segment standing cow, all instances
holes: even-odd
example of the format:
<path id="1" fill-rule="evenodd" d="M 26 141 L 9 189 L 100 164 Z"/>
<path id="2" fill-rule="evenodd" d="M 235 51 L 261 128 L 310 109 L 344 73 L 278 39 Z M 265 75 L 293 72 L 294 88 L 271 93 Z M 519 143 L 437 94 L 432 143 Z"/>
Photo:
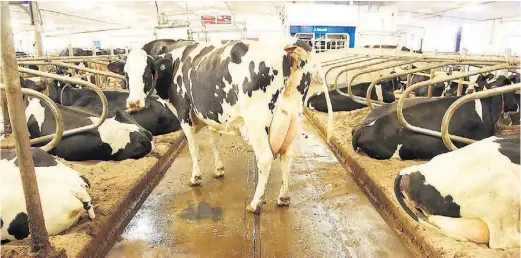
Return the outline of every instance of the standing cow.
<path id="1" fill-rule="evenodd" d="M 430 223 L 440 229 L 442 233 L 460 240 L 485 244 L 488 243 L 491 248 L 519 248 L 519 226 L 520 196 L 519 192 L 520 182 L 520 139 L 518 135 L 511 138 L 498 138 L 493 136 L 449 153 L 441 154 L 425 164 L 412 166 L 402 170 L 396 178 L 394 188 L 396 197 L 403 209 L 415 220 Z"/>
<path id="2" fill-rule="evenodd" d="M 215 156 L 214 177 L 222 177 L 224 168 L 217 150 L 214 132 L 241 135 L 252 145 L 257 161 L 259 177 L 255 195 L 246 210 L 255 212 L 259 210 L 264 194 L 272 163 L 280 154 L 282 171 L 282 185 L 277 201 L 278 205 L 289 205 L 290 199 L 288 194 L 289 178 L 289 170 L 292 160 L 292 142 L 297 135 L 304 102 L 307 96 L 313 71 L 320 71 L 320 77 L 324 83 L 323 73 L 318 66 L 311 48 L 305 42 L 291 38 L 284 42 L 233 41 L 219 46 L 201 43 L 196 43 L 183 47 L 177 48 L 170 52 L 159 56 L 151 56 L 141 49 L 133 49 L 128 56 L 124 71 L 129 80 L 129 97 L 126 105 L 131 109 L 138 109 L 143 107 L 147 98 L 155 89 L 160 97 L 170 101 L 187 139 L 193 164 L 192 175 L 190 181 L 191 185 L 199 185 L 202 179 L 199 164 L 199 151 L 194 135 L 200 128 L 207 126 L 213 131 L 210 138 Z M 171 84 L 157 83 L 162 78 L 171 78 Z M 329 126 L 332 122 L 332 113 L 330 112 Z M 328 88 L 323 83 L 324 91 Z"/>

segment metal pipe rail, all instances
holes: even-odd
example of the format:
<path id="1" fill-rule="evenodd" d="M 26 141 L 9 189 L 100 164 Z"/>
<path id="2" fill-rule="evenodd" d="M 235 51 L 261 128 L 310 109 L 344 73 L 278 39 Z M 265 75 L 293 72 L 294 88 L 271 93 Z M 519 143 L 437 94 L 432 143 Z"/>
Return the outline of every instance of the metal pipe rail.
<path id="1" fill-rule="evenodd" d="M 470 101 L 471 101 L 492 96 L 516 91 L 521 89 L 521 84 L 516 84 L 490 89 L 483 91 L 463 96 L 450 105 L 443 117 L 441 127 L 441 137 L 446 147 L 450 150 L 454 150 L 458 149 L 453 143 L 449 134 L 449 127 L 450 121 L 453 115 L 459 107 Z M 460 137 L 466 143 L 471 144 L 477 140 Z"/>
<path id="2" fill-rule="evenodd" d="M 340 61 L 347 59 L 348 59 L 359 56 L 357 55 L 359 54 L 350 54 L 352 55 L 347 55 L 342 57 L 328 60 L 321 62 L 322 66 L 327 66 L 333 64 L 335 64 L 335 62 Z"/>
<path id="3" fill-rule="evenodd" d="M 110 72 L 102 71 L 85 67 L 81 67 L 76 65 L 70 64 L 64 62 L 58 61 L 21 61 L 17 63 L 20 65 L 53 65 L 65 67 L 79 70 L 84 71 L 95 74 L 102 75 L 107 77 L 111 77 L 123 80 L 125 80 L 125 76 Z"/>
<path id="4" fill-rule="evenodd" d="M 409 93 L 420 87 L 424 87 L 429 85 L 452 80 L 482 73 L 489 72 L 496 70 L 507 69 L 512 66 L 509 66 L 509 64 L 501 64 L 467 72 L 456 75 L 446 76 L 448 77 L 437 78 L 430 80 L 414 84 L 408 88 L 403 92 L 402 97 L 398 100 L 397 105 L 397 113 L 398 119 L 403 126 L 407 129 L 419 133 L 424 134 L 435 137 L 441 138 L 442 136 L 441 132 L 436 131 L 415 126 L 409 123 L 405 118 L 403 111 L 404 103 Z M 450 139 L 452 140 L 469 144 L 471 143 L 470 139 L 458 136 L 449 135 Z"/>
<path id="5" fill-rule="evenodd" d="M 423 67 L 405 71 L 401 73 L 397 73 L 391 74 L 377 78 L 370 84 L 367 90 L 366 97 L 366 101 L 368 106 L 372 109 L 374 109 L 372 102 L 374 101 L 370 98 L 371 92 L 375 85 L 379 82 L 388 79 L 390 79 L 427 70 L 439 68 L 444 66 L 457 64 L 458 65 L 465 65 L 474 64 L 477 62 L 465 62 L 449 61 L 435 64 Z M 433 79 L 421 82 L 422 87 L 426 85 L 433 85 L 437 83 L 442 82 L 451 81 L 455 79 L 462 78 L 472 75 L 488 72 L 490 67 L 494 67 L 491 71 L 504 69 L 506 68 L 495 69 L 495 67 L 511 67 L 507 64 L 503 62 L 503 63 L 476 70 L 469 72 L 443 77 Z M 402 98 L 411 92 L 408 86 L 405 91 L 402 94 Z M 410 84 L 410 78 L 408 78 L 408 85 Z M 418 88 L 417 86 L 412 89 Z"/>
<path id="6" fill-rule="evenodd" d="M 116 55 L 112 56 L 108 55 L 100 55 L 98 56 L 53 56 L 33 57 L 25 57 L 17 58 L 18 63 L 19 62 L 24 61 L 33 61 L 54 60 L 58 60 L 77 59 L 113 59 L 117 60 L 119 56 L 126 56 L 124 55 Z"/>
<path id="7" fill-rule="evenodd" d="M 48 143 L 40 148 L 45 151 L 48 152 L 54 148 L 58 144 L 62 137 L 64 132 L 63 119 L 58 107 L 51 99 L 44 94 L 34 90 L 25 88 L 21 88 L 22 94 L 31 97 L 38 98 L 44 102 L 44 104 L 48 106 L 52 113 L 55 118 L 56 124 L 56 132 L 53 134 L 40 137 L 34 139 L 30 139 L 30 144 L 32 145 L 43 142 L 50 141 Z M 12 143 L 13 144 L 3 144 L 0 149 L 14 149 L 16 144 Z M 5 86 L 3 84 L 0 88 L 1 90 L 5 90 Z"/>
<path id="8" fill-rule="evenodd" d="M 360 56 L 349 61 L 354 61 L 352 62 L 345 63 L 338 65 L 334 65 L 336 66 L 331 67 L 325 72 L 326 84 L 327 85 L 329 85 L 327 81 L 327 76 L 331 70 L 342 67 L 356 64 L 370 61 L 376 59 L 385 59 L 382 57 L 377 57 L 373 58 L 369 57 Z M 365 67 L 368 64 L 364 64 Z M 363 60 L 360 60 L 361 59 Z"/>
<path id="9" fill-rule="evenodd" d="M 445 56 L 431 55 L 425 54 L 408 53 L 399 56 L 415 58 L 431 59 L 437 61 L 448 61 L 455 60 L 463 62 L 470 62 L 477 61 L 475 62 L 483 61 L 496 63 L 500 62 L 504 62 L 519 63 L 521 58 L 517 57 L 496 57 L 476 56 L 468 55 L 464 56 L 458 55 L 449 55 Z M 369 53 L 363 52 L 365 53 L 358 53 L 359 55 L 372 56 L 397 57 L 396 55 L 380 53 Z M 355 53 L 347 53 L 350 54 L 357 54 Z"/>
<path id="10" fill-rule="evenodd" d="M 75 84 L 80 85 L 94 91 L 100 98 L 102 105 L 102 112 L 99 120 L 94 124 L 72 129 L 63 132 L 63 136 L 67 136 L 83 132 L 94 129 L 98 127 L 104 122 L 108 115 L 108 103 L 107 99 L 102 90 L 101 90 L 95 85 L 89 82 L 74 78 L 43 72 L 22 67 L 18 67 L 18 70 L 23 73 L 26 73 L 42 77 L 45 77 L 57 80 L 71 83 Z"/>
<path id="11" fill-rule="evenodd" d="M 338 79 L 342 73 L 346 72 L 350 70 L 357 69 L 358 67 L 347 68 L 343 70 L 339 73 L 335 79 L 335 88 L 338 93 L 342 95 L 350 98 L 357 103 L 366 105 L 366 102 L 364 98 L 356 96 L 352 93 L 352 84 L 355 78 L 360 75 L 378 71 L 392 68 L 410 64 L 418 62 L 423 62 L 422 60 L 414 59 L 412 60 L 404 61 L 397 64 L 396 63 L 378 67 L 358 72 L 353 75 L 347 85 L 348 89 L 348 93 L 347 94 L 340 91 L 338 87 Z M 404 58 L 397 57 L 383 61 L 379 61 L 374 64 L 380 64 L 393 61 L 399 62 Z"/>

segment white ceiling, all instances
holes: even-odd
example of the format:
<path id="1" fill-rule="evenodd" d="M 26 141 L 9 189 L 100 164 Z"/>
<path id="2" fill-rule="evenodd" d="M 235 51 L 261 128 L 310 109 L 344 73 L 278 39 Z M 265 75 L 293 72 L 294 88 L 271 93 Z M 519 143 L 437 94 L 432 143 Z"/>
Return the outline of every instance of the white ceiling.
<path id="1" fill-rule="evenodd" d="M 398 9 L 401 12 L 406 12 L 411 13 L 411 17 L 425 19 L 437 17 L 443 17 L 465 19 L 481 21 L 494 19 L 520 17 L 521 15 L 521 1 L 398 1 L 394 2 L 385 2 L 386 6 L 391 6 Z"/>
<path id="2" fill-rule="evenodd" d="M 77 0 L 73 1 L 49 1 L 39 2 L 44 24 L 44 29 L 47 35 L 62 35 L 70 32 L 107 29 L 113 29 L 129 27 L 148 28 L 157 25 L 156 3 L 152 1 L 96 1 Z M 354 1 L 354 4 L 367 5 L 374 5 L 378 4 L 411 14 L 411 18 L 428 19 L 441 16 L 475 20 L 482 20 L 520 16 L 521 10 L 521 1 L 506 2 L 502 1 L 497 2 L 471 1 L 405 1 L 383 2 Z M 255 13 L 277 15 L 277 6 L 283 5 L 285 2 L 269 1 L 244 2 L 238 1 L 212 1 L 202 2 L 190 1 L 186 2 L 158 1 L 159 13 L 164 13 L 170 21 L 177 20 L 186 20 L 187 10 L 193 20 L 199 16 L 207 14 L 242 14 Z M 10 6 L 14 32 L 32 31 L 28 14 L 18 6 Z M 285 1 L 286 5 L 297 4 L 290 1 Z M 349 4 L 351 1 L 344 1 L 336 4 Z"/>

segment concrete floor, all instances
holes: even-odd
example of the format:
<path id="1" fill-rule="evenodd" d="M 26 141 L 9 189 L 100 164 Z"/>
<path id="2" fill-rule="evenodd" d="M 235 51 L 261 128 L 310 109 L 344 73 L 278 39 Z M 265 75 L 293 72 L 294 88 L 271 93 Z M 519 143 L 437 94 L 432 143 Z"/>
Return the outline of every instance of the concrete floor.
<path id="1" fill-rule="evenodd" d="M 202 186 L 193 188 L 188 185 L 192 167 L 188 147 L 184 148 L 162 180 L 145 202 L 127 227 L 120 241 L 113 248 L 107 257 L 304 257 L 410 257 L 411 255 L 379 215 L 365 196 L 306 121 L 304 133 L 296 139 L 296 155 L 290 176 L 291 206 L 278 208 L 275 201 L 281 184 L 280 165 L 278 161 L 274 163 L 266 193 L 266 202 L 259 216 L 245 211 L 245 207 L 253 197 L 256 167 L 252 150 L 239 136 L 222 136 L 220 148 L 225 166 L 225 178 L 213 179 L 213 157 L 206 130 L 201 131 L 197 137 L 200 147 L 203 181 Z"/>

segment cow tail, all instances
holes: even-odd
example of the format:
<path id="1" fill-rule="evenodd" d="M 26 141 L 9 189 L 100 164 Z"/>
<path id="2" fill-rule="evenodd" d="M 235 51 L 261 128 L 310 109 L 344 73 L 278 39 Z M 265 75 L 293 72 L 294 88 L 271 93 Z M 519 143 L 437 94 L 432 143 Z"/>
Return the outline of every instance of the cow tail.
<path id="1" fill-rule="evenodd" d="M 401 179 L 404 176 L 399 174 L 395 179 L 394 184 L 394 192 L 397 199 L 402 208 L 406 211 L 406 213 L 414 219 L 414 220 L 419 221 L 417 216 L 413 213 L 405 203 L 405 198 L 400 188 Z"/>

